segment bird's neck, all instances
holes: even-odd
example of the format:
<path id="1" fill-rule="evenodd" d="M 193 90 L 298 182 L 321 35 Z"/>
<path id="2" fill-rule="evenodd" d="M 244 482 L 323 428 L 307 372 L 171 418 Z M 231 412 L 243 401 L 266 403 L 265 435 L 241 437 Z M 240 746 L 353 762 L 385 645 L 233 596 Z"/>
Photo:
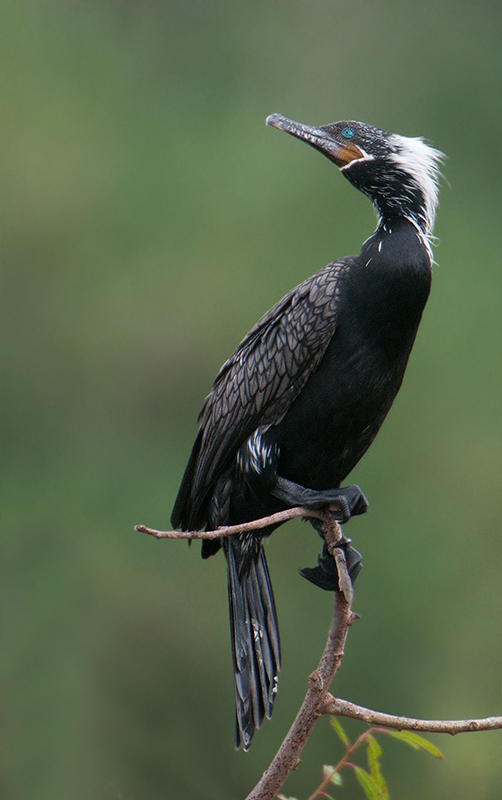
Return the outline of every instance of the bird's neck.
<path id="1" fill-rule="evenodd" d="M 432 233 L 434 224 L 437 201 L 437 195 L 433 183 L 427 188 L 428 184 L 415 178 L 411 175 L 394 166 L 376 160 L 363 164 L 356 161 L 344 173 L 351 183 L 370 198 L 379 217 L 379 228 L 389 224 L 392 220 L 399 219 L 407 220 L 414 226 L 431 256 Z"/>
<path id="2" fill-rule="evenodd" d="M 399 196 L 383 197 L 379 195 L 371 198 L 379 218 L 377 230 L 391 230 L 396 221 L 405 220 L 413 225 L 421 239 L 431 255 L 432 226 L 427 218 L 421 193 L 418 188 L 409 187 Z"/>
<path id="3" fill-rule="evenodd" d="M 430 270 L 432 261 L 430 248 L 422 232 L 414 222 L 401 215 L 388 216 L 381 218 L 375 232 L 364 242 L 360 255 L 361 262 L 367 267 L 371 265 L 378 273 L 392 271 L 395 267 L 398 271 L 404 266 L 414 265 L 426 271 Z"/>

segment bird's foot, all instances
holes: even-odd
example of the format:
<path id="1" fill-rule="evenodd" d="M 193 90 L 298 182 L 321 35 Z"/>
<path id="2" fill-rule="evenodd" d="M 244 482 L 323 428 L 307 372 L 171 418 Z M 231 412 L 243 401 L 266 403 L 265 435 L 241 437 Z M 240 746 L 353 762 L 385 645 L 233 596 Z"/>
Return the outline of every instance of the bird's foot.
<path id="1" fill-rule="evenodd" d="M 279 476 L 272 492 L 276 497 L 292 506 L 301 506 L 319 508 L 326 506 L 331 517 L 342 524 L 346 522 L 353 516 L 365 513 L 368 507 L 368 502 L 361 489 L 356 485 L 336 489 L 324 490 L 317 490 L 309 489 Z"/>
<path id="2" fill-rule="evenodd" d="M 352 485 L 347 487 L 343 487 L 326 493 L 335 495 L 334 499 L 329 502 L 328 511 L 331 517 L 340 523 L 345 523 L 353 516 L 360 515 L 366 513 L 369 505 L 366 497 L 358 485 Z"/>
<path id="3" fill-rule="evenodd" d="M 324 543 L 322 555 L 318 556 L 318 566 L 314 568 L 305 568 L 300 570 L 300 575 L 318 587 L 327 591 L 336 591 L 339 587 L 339 577 L 335 560 Z M 342 548 L 344 552 L 346 560 L 348 573 L 353 584 L 362 567 L 362 554 L 352 546 L 351 541 L 342 534 L 342 538 L 338 542 L 336 546 Z"/>

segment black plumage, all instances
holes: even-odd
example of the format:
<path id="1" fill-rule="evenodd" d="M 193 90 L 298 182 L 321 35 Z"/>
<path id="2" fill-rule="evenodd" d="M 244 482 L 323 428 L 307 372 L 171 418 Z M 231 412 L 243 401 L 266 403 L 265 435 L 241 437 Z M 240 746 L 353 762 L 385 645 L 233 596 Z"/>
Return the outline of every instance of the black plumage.
<path id="1" fill-rule="evenodd" d="M 327 505 L 340 522 L 366 510 L 366 501 L 358 487 L 339 487 L 373 441 L 399 389 L 429 291 L 431 275 L 431 237 L 437 199 L 437 164 L 441 154 L 418 139 L 409 139 L 352 120 L 312 129 L 273 114 L 266 122 L 309 143 L 335 163 L 351 183 L 371 198 L 380 217 L 376 231 L 364 244 L 359 255 L 336 260 L 292 290 L 259 320 L 218 374 L 200 415 L 200 427 L 172 514 L 172 525 L 187 531 L 249 521 L 295 505 Z M 262 543 L 272 529 L 202 542 L 203 558 L 223 548 L 228 566 L 228 584 L 236 701 L 237 745 L 248 749 L 255 729 L 272 713 L 280 664 L 279 635 L 273 595 Z M 332 562 L 325 553 L 317 568 L 303 571 L 304 576 L 324 589 L 337 587 Z M 360 569 L 360 556 L 349 544 L 347 553 L 353 578 Z"/>

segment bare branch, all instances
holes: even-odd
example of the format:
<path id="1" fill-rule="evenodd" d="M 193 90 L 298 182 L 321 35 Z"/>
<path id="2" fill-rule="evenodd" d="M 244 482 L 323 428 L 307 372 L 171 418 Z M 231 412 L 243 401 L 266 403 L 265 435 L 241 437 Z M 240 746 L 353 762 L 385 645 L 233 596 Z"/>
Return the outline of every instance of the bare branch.
<path id="1" fill-rule="evenodd" d="M 336 590 L 333 616 L 327 642 L 317 669 L 309 677 L 309 684 L 307 694 L 291 727 L 272 762 L 246 800 L 272 800 L 288 776 L 300 763 L 300 755 L 317 720 L 322 713 L 328 688 L 341 663 L 344 652 L 344 645 L 348 629 L 355 617 L 350 608 L 350 604 L 342 592 Z M 337 564 L 339 569 L 344 576 L 340 583 L 350 582 L 343 549 L 335 547 L 342 535 L 339 525 L 325 514 L 324 523 L 326 542 L 330 551 L 340 552 L 341 556 Z"/>
<path id="2" fill-rule="evenodd" d="M 344 647 L 348 629 L 357 615 L 351 611 L 352 587 L 343 549 L 336 546 L 342 535 L 337 523 L 326 514 L 322 517 L 326 544 L 337 563 L 340 591 L 336 591 L 332 621 L 326 645 L 317 669 L 310 675 L 307 694 L 291 727 L 272 762 L 246 800 L 273 800 L 289 775 L 300 763 L 300 755 L 318 718 L 324 714 L 338 715 L 355 718 L 378 726 L 404 730 L 454 733 L 502 728 L 502 717 L 474 720 L 441 721 L 437 720 L 417 720 L 373 711 L 341 699 L 334 698 L 328 690 L 332 680 L 339 668 L 344 654 Z"/>
<path id="3" fill-rule="evenodd" d="M 393 715 L 372 710 L 342 699 L 333 697 L 329 692 L 325 697 L 325 702 L 322 713 L 337 716 L 342 716 L 360 720 L 373 725 L 401 730 L 418 731 L 436 733 L 445 733 L 453 735 L 458 733 L 502 729 L 502 716 L 494 716 L 480 719 L 458 720 L 425 720 Z"/>
<path id="4" fill-rule="evenodd" d="M 222 526 L 213 531 L 194 531 L 184 532 L 155 530 L 143 525 L 134 526 L 136 531 L 146 533 L 158 539 L 214 539 L 255 530 L 261 530 L 272 525 L 276 526 L 296 517 L 313 518 L 322 520 L 326 544 L 337 565 L 339 588 L 334 594 L 334 607 L 332 621 L 326 645 L 317 669 L 309 676 L 307 693 L 295 719 L 272 762 L 246 800 L 273 800 L 289 775 L 300 764 L 300 755 L 318 718 L 324 714 L 354 718 L 370 724 L 392 729 L 455 734 L 463 732 L 502 729 L 502 717 L 465 720 L 423 720 L 377 712 L 331 695 L 328 690 L 332 680 L 339 668 L 344 654 L 344 647 L 348 629 L 357 616 L 351 609 L 353 590 L 343 549 L 337 545 L 342 537 L 341 527 L 329 514 L 327 509 L 317 510 L 304 507 L 295 507 L 260 519 L 232 526 Z"/>
<path id="5" fill-rule="evenodd" d="M 317 510 L 301 507 L 294 507 L 257 520 L 230 526 L 222 526 L 213 531 L 162 531 L 150 528 L 144 525 L 136 525 L 134 530 L 151 535 L 157 539 L 184 539 L 188 540 L 201 539 L 214 539 L 226 536 L 265 528 L 271 525 L 277 525 L 298 517 L 325 519 L 327 515 L 325 511 Z"/>

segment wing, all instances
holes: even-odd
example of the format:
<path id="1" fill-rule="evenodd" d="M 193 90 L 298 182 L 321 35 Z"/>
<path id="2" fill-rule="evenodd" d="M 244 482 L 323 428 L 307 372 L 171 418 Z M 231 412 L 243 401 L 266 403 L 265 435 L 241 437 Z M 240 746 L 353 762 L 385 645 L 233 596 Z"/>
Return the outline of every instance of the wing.
<path id="1" fill-rule="evenodd" d="M 206 500 L 215 480 L 246 439 L 259 427 L 279 422 L 320 362 L 336 328 L 337 310 L 341 280 L 350 267 L 352 258 L 344 258 L 329 265 L 296 287 L 266 313 L 251 330 L 219 372 L 199 417 L 200 429 L 180 489 L 172 517 L 174 527 L 195 525 L 202 526 L 200 511 Z"/>

